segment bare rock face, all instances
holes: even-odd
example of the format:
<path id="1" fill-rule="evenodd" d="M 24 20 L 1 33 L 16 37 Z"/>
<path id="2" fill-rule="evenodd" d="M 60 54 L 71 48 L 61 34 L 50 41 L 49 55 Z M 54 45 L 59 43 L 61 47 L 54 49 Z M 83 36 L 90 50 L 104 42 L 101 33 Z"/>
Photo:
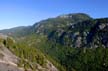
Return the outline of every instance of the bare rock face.
<path id="1" fill-rule="evenodd" d="M 48 62 L 47 65 L 48 71 L 58 71 L 58 70 L 51 62 L 47 61 Z"/>
<path id="2" fill-rule="evenodd" d="M 21 69 L 16 66 L 9 64 L 0 62 L 0 71 L 25 71 Z"/>
<path id="3" fill-rule="evenodd" d="M 20 68 L 16 65 L 19 63 L 20 58 L 13 54 L 5 45 L 1 43 L 0 46 L 0 71 L 34 71 L 31 69 L 25 69 L 23 68 L 24 67 Z M 58 70 L 51 62 L 46 59 L 46 63 L 47 62 L 45 67 L 42 66 L 37 63 L 37 67 L 36 71 L 58 71 Z M 2 37 L 0 37 L 4 39 L 6 38 Z"/>
<path id="4" fill-rule="evenodd" d="M 2 45 L 0 45 L 0 71 L 24 71 L 24 70 L 20 68 L 19 69 L 17 65 L 18 61 L 18 57 L 17 57 L 13 54 L 6 48 Z"/>
<path id="5" fill-rule="evenodd" d="M 82 42 L 81 41 L 82 37 L 78 37 L 76 41 L 76 47 L 81 47 Z"/>
<path id="6" fill-rule="evenodd" d="M 37 70 L 35 71 L 59 71 L 51 62 L 47 60 L 47 63 L 45 67 L 43 67 L 38 64 L 37 65 Z M 27 70 L 30 71 L 32 70 Z"/>

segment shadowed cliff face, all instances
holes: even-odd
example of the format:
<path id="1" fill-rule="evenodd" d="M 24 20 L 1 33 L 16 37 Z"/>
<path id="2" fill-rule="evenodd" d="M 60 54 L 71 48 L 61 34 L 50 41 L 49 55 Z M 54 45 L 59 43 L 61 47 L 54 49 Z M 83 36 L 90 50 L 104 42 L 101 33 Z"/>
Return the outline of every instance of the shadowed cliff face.
<path id="1" fill-rule="evenodd" d="M 106 47 L 108 46 L 108 42 L 107 39 L 108 39 L 107 35 L 108 31 L 105 30 L 108 30 L 108 18 L 96 19 L 91 18 L 91 17 L 86 14 L 80 13 L 75 13 L 77 14 L 72 14 L 62 15 L 55 18 L 50 18 L 46 20 L 41 21 L 37 23 L 32 26 L 24 27 L 19 27 L 8 30 L 4 30 L 0 31 L 2 33 L 7 34 L 11 36 L 17 37 L 21 37 L 25 36 L 24 37 L 28 35 L 33 34 L 44 35 L 48 37 L 48 40 L 50 40 L 56 43 L 59 43 L 66 46 L 73 47 L 98 47 L 98 44 L 102 44 L 102 46 Z M 97 43 L 96 44 L 96 45 L 93 44 Z"/>
<path id="2" fill-rule="evenodd" d="M 94 19 L 85 14 L 77 13 L 79 14 L 71 14 L 59 16 L 55 18 L 48 19 L 40 22 L 34 25 L 35 29 L 35 33 L 43 35 L 47 35 L 48 39 L 56 43 L 59 43 L 66 46 L 73 47 L 98 47 L 101 46 L 97 44 L 101 44 L 103 47 L 107 47 L 108 45 L 107 39 L 108 39 L 107 35 L 108 31 L 104 31 L 107 30 L 108 30 L 108 18 L 106 18 Z"/>
<path id="3" fill-rule="evenodd" d="M 56 44 L 56 42 L 66 46 L 73 47 L 92 47 L 97 48 L 95 47 L 100 47 L 100 45 L 103 47 L 108 47 L 108 39 L 107 41 L 108 37 L 108 30 L 107 32 L 108 28 L 108 18 L 104 18 L 102 19 L 86 20 L 87 21 L 78 22 L 73 24 L 69 24 L 68 26 L 56 28 L 57 29 L 52 29 L 52 32 L 51 30 L 47 31 L 50 33 L 47 34 L 48 38 L 50 41 L 54 41 Z M 47 32 L 44 32 L 40 31 L 40 34 L 44 34 Z M 44 29 L 45 30 L 44 28 L 45 26 L 41 27 Z M 49 29 L 48 26 L 47 29 Z M 38 31 L 39 33 L 39 30 Z"/>
<path id="4" fill-rule="evenodd" d="M 90 44 L 90 43 L 93 45 L 92 48 L 93 46 L 96 47 L 94 46 L 99 47 L 98 45 L 102 45 L 101 46 L 103 45 L 104 47 L 108 47 L 108 30 L 107 32 L 108 28 L 108 19 L 98 19 L 96 23 L 90 30 L 89 34 L 87 36 L 87 43 Z"/>
<path id="5" fill-rule="evenodd" d="M 77 13 L 79 14 L 72 14 L 62 15 L 55 18 L 51 18 L 41 21 L 37 23 L 32 26 L 16 28 L 13 28 L 8 30 L 4 30 L 0 31 L 1 33 L 6 34 L 13 37 L 18 41 L 16 42 L 20 42 L 20 48 L 16 47 L 14 48 L 17 48 L 14 52 L 20 51 L 24 54 L 20 56 L 20 52 L 18 52 L 18 55 L 23 58 L 24 58 L 23 55 L 24 55 L 28 60 L 25 59 L 21 64 L 23 67 L 25 63 L 25 67 L 26 65 L 26 62 L 29 60 L 31 62 L 27 64 L 27 68 L 29 64 L 33 69 L 32 65 L 31 59 L 29 56 L 35 57 L 34 58 L 33 62 L 35 60 L 39 63 L 43 62 L 44 57 L 40 57 L 42 56 L 33 48 L 31 47 L 35 47 L 40 50 L 47 55 L 52 57 L 53 58 L 63 66 L 64 66 L 64 71 L 66 67 L 67 71 L 74 71 L 72 70 L 76 69 L 76 71 L 82 71 L 91 69 L 93 71 L 97 71 L 98 69 L 106 71 L 108 67 L 107 56 L 107 49 L 103 49 L 108 47 L 108 18 L 106 18 L 94 19 L 85 14 Z M 47 68 L 42 67 L 40 64 L 33 64 L 35 65 L 33 66 L 39 68 L 36 70 L 51 71 L 56 71 L 58 70 L 53 64 L 48 61 L 47 62 Z M 39 60 L 43 59 L 42 60 L 42 61 Z M 58 63 L 55 64 L 58 65 Z M 25 47 L 24 49 L 22 48 Z M 31 48 L 26 48 L 29 47 Z M 22 45 L 23 43 L 23 47 Z M 11 50 L 13 51 L 13 49 Z M 27 53 L 27 57 L 26 55 Z M 47 58 L 46 60 L 48 60 Z M 83 69 L 82 67 L 83 65 Z M 62 69 L 61 71 L 63 71 Z M 82 49 L 79 49 L 80 48 Z M 92 48 L 94 49 L 91 49 Z"/>

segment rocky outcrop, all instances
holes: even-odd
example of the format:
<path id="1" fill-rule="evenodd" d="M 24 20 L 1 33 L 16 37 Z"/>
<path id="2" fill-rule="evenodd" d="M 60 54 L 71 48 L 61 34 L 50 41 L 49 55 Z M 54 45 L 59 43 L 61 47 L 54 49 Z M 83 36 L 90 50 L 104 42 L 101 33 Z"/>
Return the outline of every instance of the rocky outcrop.
<path id="1" fill-rule="evenodd" d="M 16 56 L 5 47 L 2 45 L 0 45 L 0 71 L 24 71 L 24 69 L 23 68 L 19 68 L 17 65 L 17 64 L 19 60 L 20 59 Z"/>
<path id="2" fill-rule="evenodd" d="M 46 60 L 48 59 L 43 56 L 44 57 L 43 60 L 45 58 L 46 63 L 45 66 L 38 64 L 40 63 L 34 62 L 33 63 L 29 61 L 28 59 L 24 58 L 23 57 L 23 61 L 24 61 L 26 62 L 21 65 L 24 65 L 24 66 L 19 66 L 21 67 L 18 66 L 21 60 L 21 58 L 16 56 L 17 55 L 13 54 L 15 52 L 11 52 L 12 50 L 8 48 L 7 49 L 7 44 L 6 43 L 8 42 L 3 43 L 7 38 L 11 38 L 9 37 L 4 37 L 2 34 L 0 37 L 1 38 L 0 41 L 0 71 L 33 71 L 34 65 L 32 64 L 35 63 L 35 70 L 38 71 L 58 71 L 58 69 L 48 60 Z M 23 64 L 28 63 L 30 66 L 30 68 L 25 68 L 25 66 L 26 65 Z M 14 39 L 12 38 L 10 39 L 15 42 L 12 44 L 16 43 Z M 9 48 L 12 48 L 14 50 L 12 46 Z"/>

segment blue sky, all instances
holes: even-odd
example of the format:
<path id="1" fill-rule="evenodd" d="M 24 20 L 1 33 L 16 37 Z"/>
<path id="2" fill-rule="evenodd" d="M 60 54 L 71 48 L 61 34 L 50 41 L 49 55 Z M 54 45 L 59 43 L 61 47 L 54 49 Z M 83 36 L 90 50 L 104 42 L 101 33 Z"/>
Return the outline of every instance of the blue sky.
<path id="1" fill-rule="evenodd" d="M 90 15 L 91 17 L 96 18 L 104 17 L 108 17 L 108 0 L 0 0 L 0 29 L 5 29 L 14 27 L 18 26 L 22 26 L 33 25 L 34 23 L 44 19 L 50 18 L 51 17 L 55 17 L 62 14 L 75 13 L 86 13 Z"/>

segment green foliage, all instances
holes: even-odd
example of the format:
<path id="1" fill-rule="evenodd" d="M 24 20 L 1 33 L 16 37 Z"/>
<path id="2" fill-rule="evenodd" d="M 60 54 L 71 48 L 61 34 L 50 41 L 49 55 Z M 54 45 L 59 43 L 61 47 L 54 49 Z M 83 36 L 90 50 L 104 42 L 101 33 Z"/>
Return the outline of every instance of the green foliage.
<path id="1" fill-rule="evenodd" d="M 3 38 L 0 37 L 0 43 L 4 42 L 3 41 Z"/>
<path id="2" fill-rule="evenodd" d="M 45 57 L 40 51 L 33 47 L 31 47 L 26 43 L 22 41 L 15 43 L 13 39 L 9 37 L 7 37 L 7 39 L 3 41 L 3 44 L 10 50 L 20 58 L 19 60 L 20 60 L 18 64 L 20 66 L 25 68 L 26 69 L 30 69 L 34 70 L 38 69 L 36 68 L 37 64 L 38 64 L 44 67 L 45 65 L 46 67 L 46 58 Z"/>
<path id="3" fill-rule="evenodd" d="M 104 71 L 102 70 L 106 71 L 108 66 L 108 55 L 107 57 L 108 53 L 107 54 L 108 50 L 108 49 L 102 48 L 104 47 L 96 48 L 91 48 L 93 49 L 89 48 L 84 49 L 86 48 L 74 48 L 61 46 L 57 44 L 58 45 L 54 45 L 54 44 L 50 42 L 46 42 L 49 43 L 45 45 L 47 46 L 48 45 L 47 49 L 46 46 L 44 49 L 44 47 L 42 48 L 41 46 L 41 50 L 45 52 L 44 53 L 48 54 L 50 56 L 55 60 L 65 67 L 66 67 L 66 70 L 69 71 L 74 71 L 72 70 L 79 71 Z"/>
<path id="4" fill-rule="evenodd" d="M 13 47 L 14 41 L 11 37 L 7 37 L 6 41 L 6 45 L 8 48 Z M 5 41 L 4 42 L 5 44 Z"/>
<path id="5" fill-rule="evenodd" d="M 50 60 L 60 71 L 97 71 L 107 70 L 108 62 L 108 50 L 102 47 L 98 48 L 77 48 L 67 47 L 59 44 L 52 41 L 49 41 L 46 36 L 41 35 L 37 35 L 33 34 L 35 35 L 31 35 L 24 38 L 20 40 L 21 44 L 22 42 L 28 44 L 29 44 L 30 47 L 34 47 L 40 50 L 45 54 L 46 58 Z M 25 47 L 24 45 L 23 47 Z M 65 69 L 66 67 L 66 70 Z"/>
<path id="6" fill-rule="evenodd" d="M 15 48 L 15 54 L 21 58 L 20 61 L 19 65 L 22 66 L 24 66 L 26 68 L 37 69 L 34 67 L 38 64 L 41 64 L 39 65 L 44 66 L 46 62 L 44 56 L 40 51 L 36 50 L 36 48 L 32 47 L 28 47 L 27 44 L 19 43 L 18 45 L 17 43 L 17 48 Z"/>
<path id="7" fill-rule="evenodd" d="M 108 40 L 108 24 L 108 18 L 100 19 L 93 19 L 88 16 L 88 15 L 78 13 L 80 14 L 71 14 L 60 16 L 56 18 L 52 18 L 39 22 L 32 26 L 27 27 L 15 28 L 8 31 L 9 30 L 5 30 L 4 33 L 14 32 L 11 35 L 17 38 L 16 40 L 17 40 L 17 44 L 14 44 L 12 40 L 13 39 L 7 38 L 7 39 L 3 41 L 4 45 L 5 45 L 14 53 L 21 58 L 20 61 L 19 66 L 23 66 L 26 69 L 30 68 L 33 70 L 37 69 L 36 68 L 36 65 L 37 63 L 43 66 L 45 66 L 45 58 L 43 54 L 40 52 L 43 52 L 48 59 L 61 71 L 107 71 L 108 69 L 108 50 L 107 48 L 103 48 L 102 45 L 107 46 Z M 81 43 L 80 48 L 76 48 L 79 42 L 80 43 Z M 100 25 L 102 27 L 104 27 L 104 29 L 100 29 Z M 98 48 L 94 47 L 97 46 L 98 46 Z M 102 25 L 103 23 L 104 25 L 104 26 Z M 89 47 L 93 46 L 92 47 L 92 48 Z M 17 37 L 22 37 L 20 38 Z M 75 43 L 78 42 L 77 44 Z"/>
<path id="8" fill-rule="evenodd" d="M 35 46 L 47 55 L 54 59 L 54 61 L 51 60 L 51 62 L 55 62 L 56 61 L 62 65 L 63 65 L 65 69 L 66 66 L 66 70 L 69 71 L 74 71 L 72 70 L 79 71 L 99 71 L 106 70 L 107 68 L 107 64 L 108 64 L 107 60 L 108 58 L 107 54 L 108 50 L 102 47 L 98 48 L 78 48 L 66 47 L 48 40 L 47 41 L 46 37 L 40 36 L 33 36 L 29 37 L 26 37 L 29 39 L 26 39 L 26 41 L 30 39 L 31 39 L 33 40 L 28 42 L 32 42 L 32 45 L 30 46 Z M 35 39 L 40 39 L 40 42 L 36 42 L 39 41 Z M 55 64 L 56 66 L 58 65 L 56 64 Z M 104 65 L 105 63 L 105 67 Z M 34 42 L 36 43 L 33 43 Z"/>
<path id="9" fill-rule="evenodd" d="M 21 43 L 21 46 L 26 47 L 22 45 L 23 42 L 24 44 L 29 44 L 30 49 L 32 49 L 31 47 L 35 47 L 35 48 L 33 48 L 33 50 L 35 50 L 38 49 L 38 51 L 37 54 L 40 53 L 41 50 L 44 53 L 46 59 L 47 59 L 50 61 L 61 71 L 67 71 L 65 70 L 65 67 L 62 66 L 57 60 L 53 59 L 56 54 L 58 55 L 59 52 L 56 53 L 56 52 L 51 51 L 53 50 L 52 47 L 53 46 L 52 43 L 50 43 L 47 41 L 47 37 L 42 35 L 36 35 L 36 34 L 32 34 L 32 35 L 27 36 L 24 38 L 17 41 Z M 38 63 L 42 64 L 42 61 L 41 60 L 42 58 L 40 57 L 35 60 L 39 60 Z M 50 53 L 52 54 L 52 56 L 50 56 Z M 20 46 L 18 46 L 19 48 Z M 54 49 L 54 51 L 56 50 Z M 49 53 L 49 51 L 51 52 Z M 53 47 L 54 48 L 54 47 Z M 57 49 L 56 49 L 57 50 Z M 26 50 L 27 51 L 27 50 Z M 30 51 L 30 50 L 29 50 Z M 21 53 L 20 53 L 21 54 Z M 28 57 L 28 56 L 27 57 Z M 56 57 L 55 57 L 56 58 Z M 40 58 L 40 59 L 39 59 Z"/>

